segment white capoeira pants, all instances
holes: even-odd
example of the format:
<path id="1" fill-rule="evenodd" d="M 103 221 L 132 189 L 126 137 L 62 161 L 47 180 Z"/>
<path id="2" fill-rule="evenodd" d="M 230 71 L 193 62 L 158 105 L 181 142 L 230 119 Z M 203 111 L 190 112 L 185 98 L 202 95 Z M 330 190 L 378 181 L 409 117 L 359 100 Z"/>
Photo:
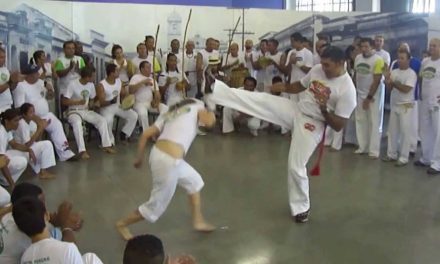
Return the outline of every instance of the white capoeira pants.
<path id="1" fill-rule="evenodd" d="M 78 152 L 82 152 L 86 151 L 82 121 L 92 124 L 99 132 L 101 139 L 101 143 L 102 147 L 109 147 L 113 144 L 110 139 L 110 132 L 108 128 L 107 122 L 105 118 L 97 113 L 93 111 L 87 110 L 76 110 L 68 112 L 68 122 L 72 127 L 78 148 Z"/>
<path id="2" fill-rule="evenodd" d="M 339 150 L 343 147 L 342 146 L 344 132 L 343 128 L 340 132 L 334 130 L 330 127 L 327 127 L 326 130 L 325 146 L 330 146 L 334 149 Z"/>
<path id="3" fill-rule="evenodd" d="M 412 134 L 411 132 L 410 147 L 410 152 L 411 152 L 415 153 L 417 150 L 418 142 L 420 138 L 419 131 L 419 105 L 418 101 L 415 101 L 412 113 L 413 116 L 411 122 L 411 128 Z"/>
<path id="4" fill-rule="evenodd" d="M 363 98 L 358 97 L 357 106 L 355 110 L 356 130 L 357 139 L 359 146 L 360 151 L 364 153 L 368 153 L 369 155 L 378 157 L 380 153 L 380 147 L 382 131 L 383 116 L 384 110 L 384 96 L 383 87 L 379 87 L 374 97 L 374 101 L 370 103 L 368 111 L 363 109 Z"/>
<path id="5" fill-rule="evenodd" d="M 50 121 L 49 125 L 46 127 L 46 131 L 47 131 L 55 147 L 55 149 L 60 161 L 64 161 L 69 159 L 75 155 L 71 150 L 64 131 L 61 121 L 52 113 L 48 112 L 47 114 L 40 116 L 40 118 Z"/>
<path id="6" fill-rule="evenodd" d="M 413 104 L 406 104 L 404 105 L 395 105 L 391 106 L 388 131 L 388 144 L 387 155 L 389 158 L 396 159 L 403 163 L 407 163 L 408 161 L 412 137 L 413 135 L 413 130 L 411 126 L 413 125 Z"/>
<path id="7" fill-rule="evenodd" d="M 47 140 L 39 141 L 32 144 L 31 148 L 35 155 L 36 159 L 36 163 L 30 160 L 28 152 L 24 152 L 17 150 L 10 150 L 14 155 L 24 157 L 29 164 L 32 168 L 35 173 L 40 173 L 41 169 L 46 169 L 52 167 L 56 165 L 55 156 L 53 146 L 51 142 Z"/>
<path id="8" fill-rule="evenodd" d="M 16 152 L 11 150 L 6 150 L 6 155 L 9 159 L 10 160 L 8 166 L 9 171 L 13 181 L 16 182 L 22 174 L 26 168 L 27 166 L 27 159 L 22 156 L 17 154 Z M 9 186 L 8 182 L 2 173 L 0 173 L 0 184 L 4 186 Z"/>
<path id="9" fill-rule="evenodd" d="M 107 121 L 108 131 L 112 145 L 115 145 L 115 139 L 113 133 L 113 129 L 114 117 L 117 116 L 122 118 L 126 121 L 121 131 L 128 137 L 130 137 L 134 130 L 138 119 L 138 115 L 135 111 L 131 109 L 125 110 L 121 109 L 119 105 L 115 104 L 110 105 L 100 109 L 100 113 L 105 119 Z"/>
<path id="10" fill-rule="evenodd" d="M 83 255 L 82 254 L 82 259 L 84 263 L 85 264 L 103 264 L 103 263 L 99 257 L 94 253 L 87 253 Z"/>
<path id="11" fill-rule="evenodd" d="M 138 117 L 144 132 L 149 126 L 149 119 L 148 112 L 161 113 L 159 114 L 164 113 L 168 110 L 168 106 L 164 104 L 160 103 L 159 105 L 159 109 L 152 108 L 151 103 L 152 102 L 139 103 L 141 102 L 136 102 L 133 108 L 135 110 L 138 115 Z"/>
<path id="12" fill-rule="evenodd" d="M 293 131 L 289 153 L 288 162 L 288 182 L 289 202 L 292 215 L 296 215 L 304 212 L 310 209 L 309 188 L 309 181 L 307 175 L 306 165 L 309 159 L 322 138 L 325 127 L 324 122 L 313 119 L 304 115 L 298 108 L 296 103 L 288 99 L 264 93 L 257 93 L 235 89 L 230 89 L 227 85 L 217 80 L 215 86 L 213 93 L 208 99 L 214 103 L 228 107 L 255 117 L 259 119 L 285 127 Z M 292 128 L 295 123 L 295 129 Z"/>
<path id="13" fill-rule="evenodd" d="M 0 186 L 0 208 L 2 208 L 6 206 L 10 203 L 10 197 L 11 199 L 10 195 L 7 190 Z"/>
<path id="14" fill-rule="evenodd" d="M 154 146 L 151 150 L 149 160 L 152 176 L 152 189 L 149 200 L 143 204 L 139 206 L 138 210 L 143 217 L 148 221 L 152 223 L 156 222 L 159 217 L 163 214 L 170 202 L 175 192 L 177 185 L 183 188 L 189 194 L 193 194 L 198 192 L 203 188 L 204 183 L 199 173 L 185 161 L 181 159 L 175 159 L 168 154 L 160 150 Z"/>
<path id="15" fill-rule="evenodd" d="M 222 132 L 225 133 L 229 133 L 233 131 L 234 131 L 234 120 L 240 116 L 240 112 L 239 112 L 227 107 L 223 107 L 223 117 Z M 252 117 L 246 117 L 246 122 L 249 129 L 249 130 L 253 131 L 257 131 L 260 127 L 260 123 L 261 123 L 259 119 Z"/>
<path id="16" fill-rule="evenodd" d="M 419 117 L 420 119 L 420 132 L 422 151 L 422 155 L 420 159 L 421 162 L 427 165 L 432 165 L 433 169 L 440 170 L 440 120 L 440 114 L 439 105 L 430 105 L 426 100 L 422 100 L 419 105 L 419 109 L 420 113 Z"/>

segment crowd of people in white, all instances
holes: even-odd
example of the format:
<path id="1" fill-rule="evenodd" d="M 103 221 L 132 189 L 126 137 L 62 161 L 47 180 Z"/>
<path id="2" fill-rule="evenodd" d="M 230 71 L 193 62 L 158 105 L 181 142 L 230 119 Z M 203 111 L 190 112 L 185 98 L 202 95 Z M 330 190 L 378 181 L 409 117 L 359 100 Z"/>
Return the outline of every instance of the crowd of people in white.
<path id="1" fill-rule="evenodd" d="M 283 83 L 294 88 L 299 81 L 306 88 L 305 81 L 318 74 L 315 65 L 321 64 L 321 56 L 331 44 L 331 37 L 319 35 L 314 48 L 299 32 L 291 35 L 291 50 L 279 51 L 277 39 L 261 40 L 256 50 L 251 40 L 247 40 L 242 52 L 237 44 L 232 42 L 226 54 L 219 54 L 219 41 L 208 37 L 205 49 L 195 51 L 193 41 L 187 41 L 182 50 L 178 39 L 172 40 L 169 53 L 161 54 L 155 50 L 153 36 L 148 36 L 136 46 L 137 56 L 130 59 L 125 56 L 121 46 L 115 44 L 111 51 L 112 59 L 106 66 L 106 77 L 97 83 L 92 59 L 84 53 L 80 42 L 66 41 L 63 46 L 64 55 L 49 63 L 43 50 L 34 51 L 32 61 L 19 72 L 10 72 L 6 66 L 6 51 L 0 47 L 0 185 L 0 263 L 101 263 L 95 254 L 80 255 L 76 246 L 74 232 L 81 227 L 82 220 L 69 203 L 62 203 L 56 213 L 50 214 L 45 205 L 43 191 L 37 186 L 27 183 L 15 184 L 28 166 L 40 179 L 50 179 L 56 177 L 49 169 L 56 166 L 56 155 L 59 162 L 89 159 L 84 137 L 84 122 L 98 130 L 102 150 L 109 154 L 116 154 L 114 121 L 117 116 L 124 123 L 118 136 L 121 142 L 129 141 L 137 125 L 145 132 L 150 126 L 151 114 L 164 114 L 172 106 L 187 98 L 203 98 L 207 80 L 205 69 L 216 65 L 216 77 L 235 89 L 257 93 L 268 93 L 278 97 L 287 98 L 296 104 L 306 99 L 299 93 L 288 93 L 289 89 L 273 89 L 276 84 Z M 408 43 L 400 43 L 394 62 L 388 52 L 383 49 L 385 39 L 381 35 L 373 38 L 356 37 L 351 46 L 345 50 L 345 67 L 356 89 L 356 108 L 344 129 L 337 131 L 327 126 L 325 144 L 333 151 L 341 150 L 344 141 L 358 146 L 354 153 L 389 162 L 395 162 L 396 167 L 406 166 L 421 141 L 421 156 L 415 160 L 414 165 L 427 168 L 427 174 L 440 175 L 440 39 L 430 39 L 427 56 L 419 59 L 412 55 Z M 270 122 L 230 107 L 214 108 L 222 119 L 222 133 L 232 133 L 237 126 L 245 126 L 254 137 L 262 130 L 277 131 L 285 135 L 292 135 L 296 123 Z M 142 236 L 130 240 L 123 263 L 139 263 L 132 260 L 143 257 L 135 249 L 142 246 L 152 246 L 162 261 L 178 261 L 167 258 L 159 239 L 151 236 Z M 381 148 L 386 90 L 390 96 L 387 152 L 381 155 Z M 71 148 L 66 136 L 63 123 L 71 125 L 77 148 L 77 155 Z M 49 101 L 54 97 L 61 111 L 57 113 L 50 112 Z M 192 263 L 191 257 L 181 257 L 179 263 Z M 294 213 L 304 213 L 309 205 Z M 307 110 L 299 109 L 307 116 Z M 323 115 L 328 111 L 320 109 Z M 199 130 L 198 135 L 206 134 Z"/>

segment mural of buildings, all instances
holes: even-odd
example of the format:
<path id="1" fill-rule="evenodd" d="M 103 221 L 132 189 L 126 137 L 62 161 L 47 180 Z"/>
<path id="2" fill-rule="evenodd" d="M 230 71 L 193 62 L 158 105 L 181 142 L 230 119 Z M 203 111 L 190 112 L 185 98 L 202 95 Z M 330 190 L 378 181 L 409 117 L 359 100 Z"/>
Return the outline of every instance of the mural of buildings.
<path id="1" fill-rule="evenodd" d="M 41 49 L 45 51 L 49 60 L 54 60 L 63 53 L 63 43 L 68 40 L 80 40 L 78 35 L 70 29 L 54 20 L 37 9 L 25 4 L 21 4 L 16 8 L 15 12 L 4 12 L 0 11 L 0 40 L 7 53 L 7 67 L 12 70 L 18 70 L 22 69 L 24 65 L 28 63 L 34 51 Z M 97 71 L 97 78 L 103 78 L 105 72 L 104 63 L 110 59 L 110 55 L 105 53 L 105 49 L 109 43 L 104 40 L 105 35 L 90 29 L 90 36 L 92 41 L 89 43 L 82 42 L 84 50 L 88 55 L 93 57 Z"/>

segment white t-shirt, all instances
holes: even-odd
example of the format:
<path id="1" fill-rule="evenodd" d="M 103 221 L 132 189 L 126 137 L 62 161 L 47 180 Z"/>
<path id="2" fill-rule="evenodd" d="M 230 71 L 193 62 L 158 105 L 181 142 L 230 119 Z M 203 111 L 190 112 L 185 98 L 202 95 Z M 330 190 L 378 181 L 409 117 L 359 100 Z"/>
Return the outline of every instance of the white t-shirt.
<path id="1" fill-rule="evenodd" d="M 19 230 L 13 218 L 12 213 L 8 213 L 0 219 L 0 241 L 3 243 L 0 243 L 0 263 L 5 264 L 15 264 L 19 263 L 22 256 L 25 250 L 32 244 L 31 239 Z"/>
<path id="2" fill-rule="evenodd" d="M 153 88 L 155 88 L 151 85 L 143 85 L 136 91 L 135 96 L 135 101 L 138 103 L 147 103 L 152 101 L 153 99 Z M 135 74 L 131 79 L 129 83 L 129 85 L 135 85 L 144 80 L 150 79 L 154 81 L 152 77 L 147 77 L 139 73 L 140 74 Z M 157 89 L 159 89 L 159 86 L 157 86 Z"/>
<path id="3" fill-rule="evenodd" d="M 422 60 L 422 66 L 420 71 L 420 75 L 422 78 L 422 86 L 421 90 L 422 92 L 421 96 L 422 100 L 426 102 L 431 106 L 438 106 L 438 101 L 437 97 L 440 96 L 440 59 L 434 60 L 429 57 Z"/>
<path id="4" fill-rule="evenodd" d="M 9 88 L 7 88 L 4 92 L 0 93 L 0 112 L 2 112 L 10 108 L 13 103 L 11 92 Z M 10 73 L 8 69 L 4 66 L 0 68 L 0 85 L 2 85 L 10 81 Z"/>
<path id="5" fill-rule="evenodd" d="M 78 64 L 80 70 L 81 69 L 85 67 L 85 63 L 82 57 L 74 55 L 74 57 L 72 58 L 66 58 L 64 55 L 62 56 L 56 60 L 55 65 L 55 70 L 58 71 L 66 69 L 70 67 L 71 60 Z M 80 77 L 79 73 L 74 69 L 70 70 L 68 74 L 67 75 L 63 77 L 59 77 L 58 81 L 58 85 L 60 89 L 60 93 L 61 93 L 66 89 L 71 80 L 79 79 Z"/>
<path id="6" fill-rule="evenodd" d="M 116 79 L 114 84 L 112 84 L 112 85 L 107 82 L 106 79 L 101 80 L 100 82 L 104 88 L 105 98 L 106 101 L 110 101 L 116 97 L 118 98 L 116 104 L 119 105 L 120 103 L 120 97 L 121 87 L 122 83 L 120 79 Z"/>
<path id="7" fill-rule="evenodd" d="M 0 154 L 1 154 L 5 155 L 7 150 L 9 146 L 9 142 L 13 139 L 13 135 L 12 133 L 7 131 L 3 125 L 0 125 Z"/>
<path id="8" fill-rule="evenodd" d="M 378 51 L 376 49 L 375 53 L 381 57 L 383 59 L 385 64 L 389 67 L 391 62 L 390 54 L 386 51 L 382 49 Z"/>
<path id="9" fill-rule="evenodd" d="M 71 82 L 64 93 L 63 96 L 69 99 L 78 100 L 84 99 L 86 104 L 82 105 L 77 105 L 69 106 L 69 110 L 87 110 L 88 108 L 89 100 L 95 98 L 96 94 L 95 85 L 91 82 L 89 82 L 84 85 L 81 83 L 79 79 Z"/>
<path id="10" fill-rule="evenodd" d="M 139 69 L 141 62 L 145 61 L 149 61 L 150 63 L 152 62 L 148 60 L 148 56 L 147 58 L 143 58 L 135 57 L 131 60 L 135 67 L 136 71 L 136 73 L 140 73 L 140 67 Z"/>
<path id="11" fill-rule="evenodd" d="M 356 87 L 358 92 L 358 96 L 362 99 L 365 99 L 368 95 L 370 87 L 373 82 L 373 76 L 376 74 L 382 74 L 384 65 L 383 59 L 378 55 L 374 54 L 366 59 L 362 54 L 356 55 L 354 67 L 356 74 Z"/>
<path id="12" fill-rule="evenodd" d="M 178 71 L 173 71 L 171 72 L 163 72 L 159 77 L 159 86 L 164 86 L 166 83 L 168 77 L 172 79 L 172 80 L 166 91 L 165 97 L 165 101 L 168 106 L 172 105 L 182 100 L 183 96 L 182 91 L 180 91 L 176 90 L 176 83 L 181 81 L 182 79 L 182 74 L 177 72 Z M 185 76 L 185 80 L 187 80 Z"/>
<path id="13" fill-rule="evenodd" d="M 348 119 L 357 105 L 356 90 L 351 78 L 347 72 L 341 76 L 336 78 L 328 79 L 322 69 L 321 63 L 313 67 L 305 77 L 301 79 L 301 85 L 308 89 L 299 94 L 299 99 L 298 106 L 302 113 L 306 115 L 322 121 L 325 120 L 321 113 L 320 108 L 314 96 L 314 90 L 325 90 L 330 91 L 330 96 L 327 104 L 328 110 L 338 116 Z"/>
<path id="14" fill-rule="evenodd" d="M 21 264 L 38 264 L 42 263 L 47 264 L 83 264 L 82 257 L 77 247 L 74 243 L 70 243 L 56 240 L 52 238 L 47 238 L 49 239 L 44 239 L 32 244 L 24 253 L 21 259 Z"/>
<path id="15" fill-rule="evenodd" d="M 13 133 L 13 137 L 15 141 L 16 142 L 20 144 L 24 144 L 28 142 L 36 131 L 37 129 L 37 124 L 31 120 L 28 124 L 24 119 L 20 119 L 18 127 Z"/>
<path id="16" fill-rule="evenodd" d="M 245 65 L 247 69 L 248 69 L 250 74 L 254 77 L 254 70 L 252 65 L 251 56 L 252 54 L 252 58 L 255 58 L 257 56 L 257 52 L 253 50 L 249 51 L 244 51 L 244 56 L 243 56 L 245 60 L 246 64 Z"/>
<path id="17" fill-rule="evenodd" d="M 414 102 L 414 88 L 417 82 L 417 74 L 410 68 L 405 70 L 397 69 L 392 70 L 391 75 L 391 79 L 393 82 L 397 82 L 402 84 L 408 86 L 412 87 L 411 91 L 404 93 L 400 91 L 395 88 L 392 89 L 390 99 L 390 105 L 392 106 L 406 103 L 410 103 Z"/>
<path id="18" fill-rule="evenodd" d="M 185 59 L 184 64 L 185 62 L 185 67 L 184 69 L 186 73 L 187 71 L 187 77 L 191 85 L 193 86 L 197 84 L 196 62 L 196 57 L 197 51 L 193 51 L 193 53 L 191 54 L 186 54 L 185 52 Z"/>
<path id="19" fill-rule="evenodd" d="M 25 103 L 29 103 L 34 106 L 36 115 L 41 117 L 49 112 L 49 106 L 47 101 L 45 97 L 46 95 L 46 89 L 44 85 L 44 81 L 40 79 L 35 83 L 30 85 L 26 80 L 18 83 L 17 87 L 14 89 L 13 93 L 15 106 L 16 108 L 21 107 L 21 105 Z"/>
<path id="20" fill-rule="evenodd" d="M 304 66 L 311 68 L 313 67 L 313 55 L 310 50 L 304 48 L 298 51 L 293 49 L 288 53 L 286 63 L 285 65 L 288 66 L 290 63 L 291 56 L 295 56 L 297 61 L 295 65 L 294 63 L 292 66 L 290 78 L 290 83 L 301 80 L 306 74 L 305 72 L 301 70 L 301 67 Z"/>
<path id="21" fill-rule="evenodd" d="M 272 86 L 272 81 L 273 77 L 278 76 L 279 76 L 282 78 L 283 78 L 284 74 L 277 69 L 273 64 L 271 64 L 265 68 L 266 73 L 264 82 L 264 86 L 267 87 L 268 87 Z M 281 58 L 283 54 L 282 52 L 277 52 L 277 53 L 273 55 L 269 53 L 266 54 L 266 57 L 271 58 L 275 63 L 279 65 L 281 61 Z"/>
<path id="22" fill-rule="evenodd" d="M 264 67 L 263 69 L 257 70 L 256 69 L 255 77 L 257 81 L 257 84 L 263 83 L 264 84 L 266 77 L 266 70 Z M 253 58 L 254 62 L 256 62 L 262 57 L 266 57 L 268 53 L 264 54 L 260 51 L 254 53 Z"/>
<path id="23" fill-rule="evenodd" d="M 161 140 L 168 140 L 176 143 L 182 146 L 186 154 L 197 133 L 198 125 L 198 111 L 204 109 L 204 103 L 201 101 L 193 99 L 197 102 L 196 103 L 183 106 L 178 109 L 174 111 L 169 111 L 165 113 L 160 115 L 157 119 L 154 125 L 161 131 L 161 133 L 158 139 Z"/>
<path id="24" fill-rule="evenodd" d="M 122 83 L 126 83 L 129 82 L 129 78 L 127 70 L 128 64 L 128 62 L 125 58 L 122 65 L 120 65 L 118 64 L 116 59 L 115 59 L 111 62 L 116 65 L 118 70 L 119 70 L 119 79 L 121 79 Z M 140 62 L 139 63 L 137 66 L 139 66 Z"/>
<path id="25" fill-rule="evenodd" d="M 199 51 L 198 54 L 201 54 L 202 58 L 203 66 L 203 72 L 205 72 L 209 65 L 209 62 L 210 58 L 219 58 L 220 60 L 220 55 L 218 51 L 216 50 L 214 50 L 210 52 L 206 51 L 206 49 L 203 49 Z M 205 74 L 202 74 L 202 90 L 204 90 L 205 86 Z"/>

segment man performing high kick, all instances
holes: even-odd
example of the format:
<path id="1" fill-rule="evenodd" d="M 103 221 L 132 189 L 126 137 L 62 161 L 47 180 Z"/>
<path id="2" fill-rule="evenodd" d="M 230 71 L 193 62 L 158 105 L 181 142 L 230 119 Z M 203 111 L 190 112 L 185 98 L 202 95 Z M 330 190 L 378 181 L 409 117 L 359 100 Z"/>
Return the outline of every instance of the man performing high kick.
<path id="1" fill-rule="evenodd" d="M 256 93 L 230 88 L 220 81 L 214 81 L 212 94 L 207 95 L 207 101 L 211 104 L 217 104 L 225 106 L 266 121 L 291 129 L 295 123 L 295 128 L 292 133 L 292 138 L 288 161 L 288 187 L 291 212 L 296 222 L 301 223 L 307 222 L 310 209 L 309 188 L 309 182 L 307 176 L 306 164 L 313 153 L 317 145 L 321 142 L 324 130 L 327 124 L 337 132 L 343 128 L 356 106 L 356 93 L 354 85 L 344 66 L 345 55 L 343 51 L 336 47 L 328 47 L 321 56 L 321 64 L 315 65 L 306 76 L 299 81 L 289 84 L 278 83 L 272 86 L 272 92 L 281 92 L 299 94 L 299 102 L 294 102 L 288 99 L 264 93 Z"/>

